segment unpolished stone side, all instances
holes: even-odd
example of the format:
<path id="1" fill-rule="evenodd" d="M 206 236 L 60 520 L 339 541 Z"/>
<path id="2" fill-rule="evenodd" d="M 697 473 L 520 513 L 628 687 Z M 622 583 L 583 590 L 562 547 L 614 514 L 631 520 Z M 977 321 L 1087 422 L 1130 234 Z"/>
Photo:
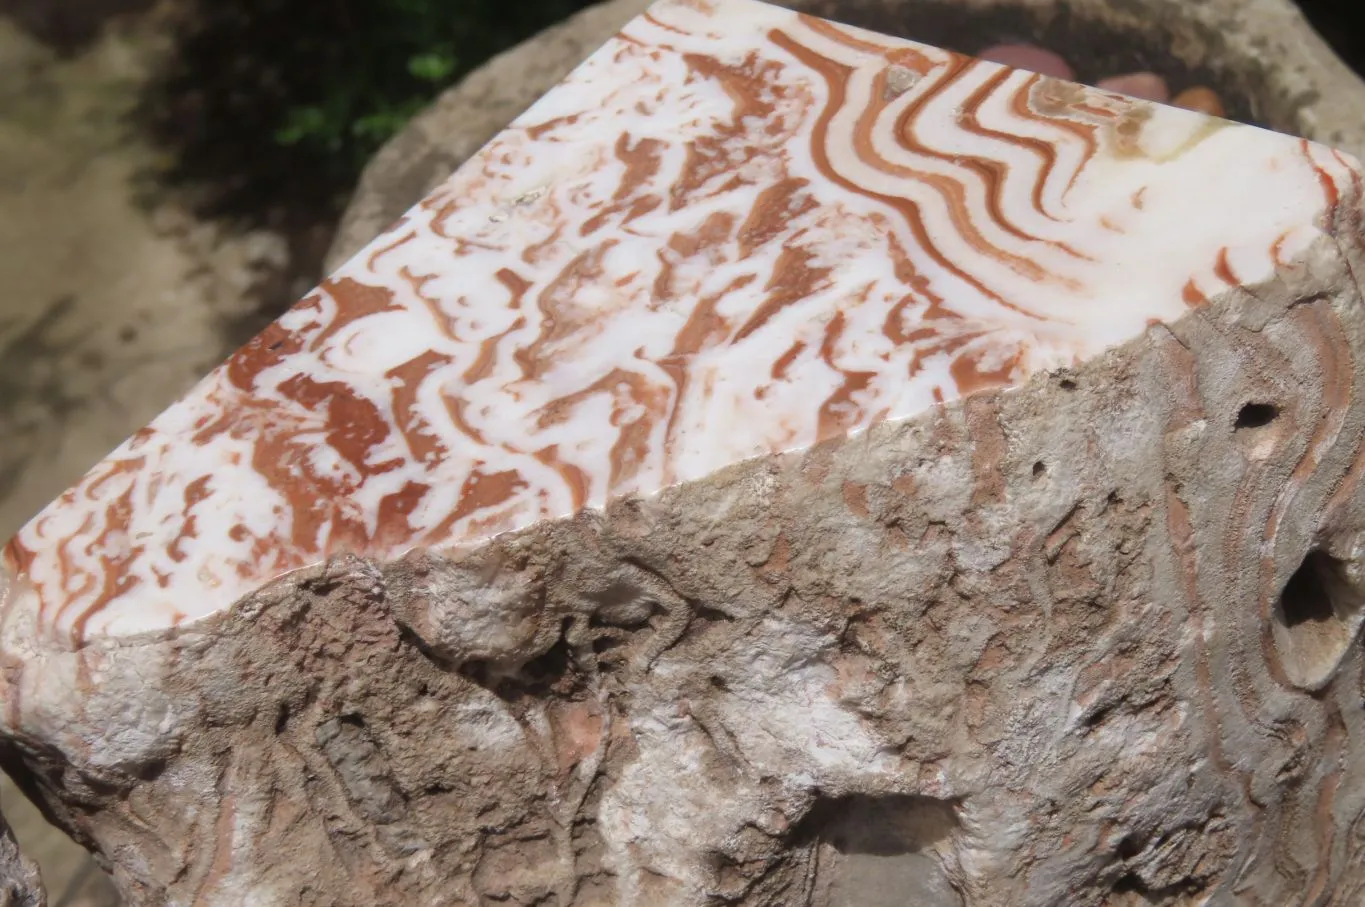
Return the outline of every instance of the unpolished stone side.
<path id="1" fill-rule="evenodd" d="M 710 479 L 505 537 L 473 551 L 414 554 L 384 565 L 344 557 L 277 583 L 175 638 L 94 645 L 9 668 L 9 705 L 23 731 L 4 755 L 60 822 L 105 855 L 131 903 L 200 905 L 625 904 L 864 905 L 884 885 L 912 885 L 926 905 L 1107 905 L 1238 900 L 1355 904 L 1365 890 L 1361 622 L 1365 451 L 1365 325 L 1355 284 L 1337 249 L 1324 242 L 1298 271 L 1193 313 L 1075 371 L 1044 375 L 1018 391 L 988 393 L 809 452 L 743 462 Z M 55 697 L 64 684 L 83 692 L 78 710 Z"/>
<path id="2" fill-rule="evenodd" d="M 47 901 L 44 888 L 36 865 L 21 853 L 8 825 L 0 815 L 0 907 L 46 907 Z"/>

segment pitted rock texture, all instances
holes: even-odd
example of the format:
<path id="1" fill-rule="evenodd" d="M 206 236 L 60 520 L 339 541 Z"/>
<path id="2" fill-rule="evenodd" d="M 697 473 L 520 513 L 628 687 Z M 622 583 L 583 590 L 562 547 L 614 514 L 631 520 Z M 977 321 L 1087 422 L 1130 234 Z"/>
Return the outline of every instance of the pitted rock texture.
<path id="1" fill-rule="evenodd" d="M 683 78 L 671 136 L 705 125 L 724 138 L 784 143 L 790 156 L 732 161 L 727 144 L 659 147 L 657 172 L 630 157 L 641 143 L 568 121 L 650 86 L 647 81 L 572 79 L 454 181 L 52 507 L 18 540 L 0 577 L 0 761 L 76 839 L 99 852 L 134 905 L 869 905 L 893 890 L 925 906 L 1358 903 L 1365 891 L 1365 709 L 1359 626 L 1365 614 L 1365 336 L 1360 172 L 1350 158 L 1317 145 L 1074 87 L 746 3 L 676 0 L 608 46 L 583 73 L 634 63 L 642 47 Z M 768 449 L 641 442 L 670 438 L 642 387 L 700 388 L 701 413 L 729 386 L 753 396 L 781 377 L 768 359 L 773 324 L 782 327 L 808 391 L 786 409 L 745 409 L 732 423 Z M 648 257 L 650 213 L 692 210 L 699 227 L 799 164 L 814 205 L 785 201 L 782 225 L 692 245 L 672 218 Z M 559 234 L 596 245 L 594 222 L 563 217 L 597 203 L 616 231 L 593 269 L 541 258 L 572 250 L 493 241 Z M 608 255 L 619 246 L 681 279 L 754 291 L 706 303 L 649 273 L 647 297 Z M 745 245 L 776 260 L 814 241 L 815 282 L 747 279 Z M 884 345 L 957 341 L 971 318 L 990 328 L 878 385 Z M 582 455 L 582 494 L 554 462 L 533 473 L 515 432 L 559 432 L 560 456 Z M 708 178 L 640 214 L 630 192 L 676 165 Z M 667 358 L 694 319 L 705 328 L 680 381 L 651 357 L 662 337 Z M 543 191 L 516 184 L 535 167 L 579 167 L 586 146 L 596 167 Z M 509 258 L 544 286 L 533 304 L 510 305 L 520 283 L 490 265 Z M 974 341 L 997 352 L 995 381 L 955 367 Z M 486 377 L 505 418 L 460 414 Z M 429 243 L 428 267 L 480 264 L 427 281 L 409 247 Z M 257 551 L 230 520 L 282 533 Z M 565 142 L 560 155 L 527 155 L 533 132 Z M 831 399 L 844 403 L 836 432 L 821 427 Z M 517 191 L 480 197 L 481 184 L 503 180 Z M 365 284 L 383 262 L 400 283 Z M 930 399 L 897 409 L 907 386 Z M 719 68 L 689 40 L 726 55 Z M 1024 132 L 1006 142 L 997 115 Z M 492 477 L 516 468 L 526 488 Z"/>
<path id="2" fill-rule="evenodd" d="M 8 825 L 0 817 L 0 907 L 46 907 L 47 901 L 41 877 L 35 864 L 21 854 Z"/>
<path id="3" fill-rule="evenodd" d="M 422 552 L 385 564 L 344 557 L 275 584 L 172 639 L 97 643 L 24 666 L 49 678 L 98 678 L 84 713 L 61 715 L 60 732 L 8 744 L 57 816 L 104 849 L 134 904 L 867 904 L 870 880 L 914 879 L 927 905 L 1200 903 L 1207 899 L 1354 904 L 1362 894 L 1360 708 L 1365 681 L 1359 645 L 1362 438 L 1360 296 L 1336 249 L 1319 246 L 1311 266 L 1238 300 L 1212 305 L 1068 373 L 1040 376 L 1017 392 L 989 391 L 908 421 L 800 453 L 751 461 L 651 498 L 630 498 L 576 519 L 542 524 L 457 555 Z"/>

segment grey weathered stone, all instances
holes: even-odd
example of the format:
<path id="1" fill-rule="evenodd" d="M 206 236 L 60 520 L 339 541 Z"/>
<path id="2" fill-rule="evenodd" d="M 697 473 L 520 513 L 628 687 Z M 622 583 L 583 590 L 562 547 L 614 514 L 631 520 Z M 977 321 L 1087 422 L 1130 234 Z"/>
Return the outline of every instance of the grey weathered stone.
<path id="1" fill-rule="evenodd" d="M 1341 644 L 1300 655 L 1302 672 L 1331 666 L 1333 685 L 1312 696 L 1275 681 L 1267 664 L 1267 589 L 1286 582 L 1310 547 L 1325 550 L 1324 568 L 1353 561 L 1365 522 L 1365 496 L 1351 467 L 1365 427 L 1363 336 L 1352 282 L 1341 273 L 1281 286 L 1251 310 L 1227 304 L 1151 334 L 1065 376 L 1041 376 L 1016 393 L 991 393 L 809 452 L 740 464 L 711 479 L 505 538 L 455 561 L 426 555 L 386 565 L 345 558 L 282 581 L 175 639 L 153 643 L 93 646 L 73 655 L 105 679 L 104 694 L 63 726 L 70 740 L 99 740 L 135 694 L 150 716 L 175 716 L 175 737 L 141 749 L 134 739 L 83 765 L 50 748 L 27 762 L 50 807 L 69 828 L 123 842 L 113 866 L 122 889 L 137 904 L 657 904 L 726 902 L 770 905 L 867 903 L 869 881 L 910 874 L 930 893 L 917 903 L 995 905 L 1234 903 L 1253 890 L 1261 903 L 1295 903 L 1308 889 L 1346 906 L 1365 893 L 1365 852 L 1342 822 L 1365 811 L 1365 764 L 1349 755 L 1362 730 L 1358 590 L 1345 594 Z M 626 621 L 620 650 L 562 652 L 534 635 L 471 658 L 426 620 L 431 576 L 484 575 L 494 564 L 517 564 L 552 604 L 546 619 L 614 630 L 598 611 L 610 581 L 633 594 L 661 584 L 687 605 L 688 621 L 672 648 L 650 661 L 664 625 Z M 618 902 L 597 824 L 643 817 L 629 862 L 670 867 L 671 876 L 644 874 Z M 1328 422 L 1339 427 L 1300 486 L 1296 513 L 1267 552 L 1255 527 L 1271 516 L 1279 490 Z M 867 841 L 844 825 L 845 810 L 894 809 L 900 824 Z M 1235 426 L 1246 400 L 1274 399 L 1281 416 L 1268 427 Z M 1312 628 L 1280 619 L 1274 633 L 1309 641 Z M 1329 349 L 1340 365 L 1330 373 L 1316 356 Z M 139 684 L 159 675 L 154 704 Z"/>
<path id="2" fill-rule="evenodd" d="M 10 829 L 0 816 L 0 907 L 47 907 L 47 898 L 37 866 L 21 853 Z"/>

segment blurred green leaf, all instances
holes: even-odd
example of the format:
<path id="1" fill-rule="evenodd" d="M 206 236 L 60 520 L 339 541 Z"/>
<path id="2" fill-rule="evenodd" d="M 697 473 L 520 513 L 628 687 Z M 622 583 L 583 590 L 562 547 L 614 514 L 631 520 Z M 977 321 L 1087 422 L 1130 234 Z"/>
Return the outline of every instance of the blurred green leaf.
<path id="1" fill-rule="evenodd" d="M 400 105 L 365 115 L 356 119 L 351 125 L 351 131 L 356 136 L 371 142 L 381 143 L 396 134 L 426 103 L 425 98 L 415 97 Z"/>
<path id="2" fill-rule="evenodd" d="M 274 132 L 276 141 L 284 145 L 294 145 L 319 135 L 326 131 L 326 113 L 320 107 L 308 105 L 293 108 L 285 112 L 285 123 Z"/>
<path id="3" fill-rule="evenodd" d="M 430 52 L 413 56 L 408 62 L 408 72 L 420 80 L 436 83 L 442 82 L 452 74 L 456 67 L 456 60 L 452 53 L 445 52 Z"/>

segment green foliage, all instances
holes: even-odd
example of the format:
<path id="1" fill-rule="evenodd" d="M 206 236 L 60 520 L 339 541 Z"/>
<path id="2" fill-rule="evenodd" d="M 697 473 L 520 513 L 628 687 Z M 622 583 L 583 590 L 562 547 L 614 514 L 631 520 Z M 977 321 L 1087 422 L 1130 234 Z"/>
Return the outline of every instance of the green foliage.
<path id="1" fill-rule="evenodd" d="M 442 89 L 518 34 L 509 25 L 499 4 L 483 0 L 380 0 L 366 4 L 351 3 L 347 13 L 366 26 L 347 30 L 357 41 L 356 47 L 335 47 L 321 58 L 333 66 L 319 96 L 286 108 L 273 137 L 282 145 L 310 145 L 327 152 L 363 158 L 398 130 Z M 555 20 L 583 4 L 566 0 L 531 3 L 530 22 Z"/>
<path id="2" fill-rule="evenodd" d="M 310 212 L 316 220 L 331 216 L 373 152 L 437 94 L 492 55 L 588 5 L 588 0 L 524 0 L 513 5 L 502 0 L 335 0 L 323 4 L 302 0 L 199 0 L 176 34 L 177 53 L 146 97 L 140 117 L 169 152 L 173 163 L 169 176 L 205 189 L 209 209 L 249 215 L 271 206 Z"/>

